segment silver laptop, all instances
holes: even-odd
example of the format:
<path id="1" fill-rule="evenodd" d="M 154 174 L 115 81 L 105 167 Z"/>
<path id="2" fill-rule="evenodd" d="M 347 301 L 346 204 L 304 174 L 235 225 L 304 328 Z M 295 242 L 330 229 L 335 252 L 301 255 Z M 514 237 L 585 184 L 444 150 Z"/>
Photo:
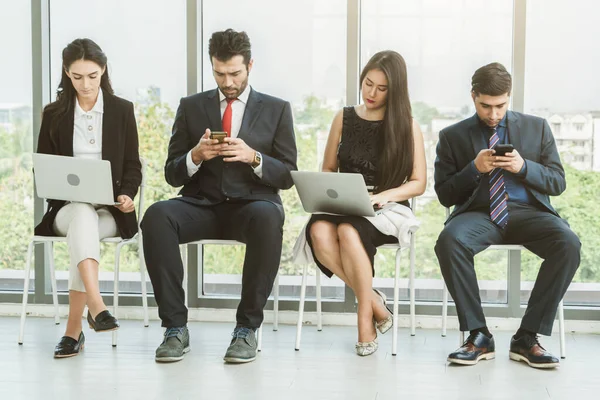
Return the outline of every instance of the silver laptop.
<path id="1" fill-rule="evenodd" d="M 321 172 L 292 171 L 291 175 L 305 211 L 309 213 L 327 213 L 354 216 L 375 216 L 376 212 L 371 202 L 365 181 L 361 174 L 349 173 Z"/>
<path id="2" fill-rule="evenodd" d="M 33 162 L 36 188 L 39 198 L 62 200 L 103 205 L 119 205 L 114 201 L 110 162 L 106 160 L 99 160 L 33 153 Z"/>

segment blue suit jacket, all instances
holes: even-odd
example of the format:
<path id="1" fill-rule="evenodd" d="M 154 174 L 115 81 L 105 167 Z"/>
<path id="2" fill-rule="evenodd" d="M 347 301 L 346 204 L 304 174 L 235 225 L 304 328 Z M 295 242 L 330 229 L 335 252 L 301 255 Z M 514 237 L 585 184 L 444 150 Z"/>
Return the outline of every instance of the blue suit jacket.
<path id="1" fill-rule="evenodd" d="M 476 114 L 474 116 L 446 128 L 440 132 L 434 171 L 435 189 L 441 204 L 447 207 L 456 206 L 448 220 L 461 213 L 469 210 L 479 190 L 489 190 L 485 185 L 485 180 L 478 180 L 474 178 L 469 165 L 481 150 L 488 147 L 479 127 Z M 560 195 L 566 188 L 565 175 L 551 130 L 546 120 L 534 116 L 508 111 L 507 116 L 510 139 L 514 147 L 524 159 L 527 166 L 525 176 L 520 178 L 529 192 L 550 212 L 558 216 L 557 212 L 551 205 L 549 197 Z"/>

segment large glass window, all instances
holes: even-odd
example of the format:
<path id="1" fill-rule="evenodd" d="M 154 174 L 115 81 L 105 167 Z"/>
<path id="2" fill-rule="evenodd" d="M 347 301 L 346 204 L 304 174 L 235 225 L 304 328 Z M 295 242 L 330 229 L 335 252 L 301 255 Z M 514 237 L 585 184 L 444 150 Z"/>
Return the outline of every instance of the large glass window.
<path id="1" fill-rule="evenodd" d="M 325 142 L 334 113 L 345 104 L 346 54 L 346 0 L 319 0 L 297 1 L 263 0 L 247 1 L 240 0 L 228 1 L 225 19 L 223 2 L 219 0 L 207 0 L 202 2 L 203 72 L 203 90 L 216 88 L 208 53 L 208 40 L 213 32 L 230 28 L 247 32 L 251 40 L 254 64 L 250 77 L 250 84 L 255 90 L 275 96 L 291 102 L 294 113 L 295 129 L 298 151 L 298 167 L 302 170 L 318 170 L 319 161 L 318 148 Z M 295 190 L 281 191 L 286 213 L 281 271 L 282 279 L 281 296 L 297 294 L 301 271 L 300 266 L 291 264 L 291 255 L 295 240 L 308 217 L 303 210 Z M 204 294 L 222 294 L 230 291 L 218 285 L 231 281 L 236 285 L 240 285 L 244 251 L 239 249 L 206 246 L 205 252 Z M 341 281 L 336 279 L 323 281 L 323 297 L 343 298 L 344 288 Z"/>
<path id="2" fill-rule="evenodd" d="M 31 154 L 33 149 L 32 138 L 32 80 L 31 17 L 30 2 L 22 2 L 0 1 L 0 14 L 2 18 L 0 25 L 0 46 L 2 50 L 2 63 L 0 63 L 0 225 L 0 286 L 2 290 L 23 289 L 22 281 L 27 249 L 27 242 L 33 234 L 33 184 Z M 33 289 L 33 281 L 29 286 Z"/>
<path id="3" fill-rule="evenodd" d="M 416 292 L 418 300 L 440 300 L 442 284 L 438 263 L 433 248 L 445 220 L 445 210 L 437 201 L 433 187 L 433 167 L 439 131 L 445 127 L 473 115 L 474 109 L 470 95 L 470 83 L 473 72 L 479 67 L 494 61 L 500 62 L 510 70 L 512 49 L 513 0 L 503 0 L 492 2 L 471 1 L 452 2 L 440 0 L 412 0 L 399 2 L 391 0 L 362 0 L 361 38 L 361 65 L 365 65 L 369 58 L 378 51 L 390 49 L 399 52 L 407 63 L 409 88 L 413 112 L 424 133 L 428 172 L 428 185 L 426 193 L 418 199 L 417 215 L 423 223 L 417 234 L 416 271 Z M 507 259 L 505 253 L 489 251 L 476 257 L 476 267 L 480 284 L 482 300 L 492 302 L 506 302 Z M 394 251 L 382 250 L 377 256 L 376 278 L 391 278 L 394 272 Z M 394 282 L 390 279 L 378 279 L 375 284 L 388 288 L 390 294 Z M 402 270 L 403 278 L 408 276 L 408 263 L 405 258 Z M 409 297 L 404 289 L 404 298 Z"/>
<path id="4" fill-rule="evenodd" d="M 174 197 L 176 190 L 165 183 L 163 170 L 175 111 L 180 98 L 186 95 L 186 19 L 185 14 L 186 2 L 182 0 L 148 0 L 85 2 L 74 0 L 50 1 L 51 30 L 51 65 L 52 91 L 56 90 L 61 74 L 61 53 L 63 48 L 74 39 L 84 37 L 91 38 L 101 47 L 108 57 L 108 68 L 115 94 L 134 102 L 140 142 L 140 154 L 147 162 L 147 187 L 145 195 L 145 208 L 156 201 Z M 122 256 L 120 271 L 121 291 L 140 291 L 138 267 L 137 248 L 129 247 Z M 110 292 L 114 259 L 114 245 L 107 245 L 102 247 L 101 274 L 101 289 Z M 56 253 L 59 287 L 66 288 L 68 261 L 66 246 L 57 245 Z"/>
<path id="5" fill-rule="evenodd" d="M 582 243 L 582 254 L 580 267 L 565 298 L 565 303 L 578 304 L 600 304 L 600 269 L 597 262 L 600 257 L 600 218 L 596 212 L 600 190 L 600 149 L 598 140 L 600 136 L 600 96 L 600 80 L 597 76 L 597 67 L 600 57 L 596 38 L 600 36 L 600 28 L 596 17 L 600 12 L 600 3 L 590 0 L 575 0 L 568 2 L 557 0 L 527 0 L 527 7 L 525 105 L 526 112 L 546 118 L 552 130 L 566 171 L 567 189 L 560 197 L 552 199 L 553 205 L 579 236 Z M 541 261 L 531 254 L 524 254 L 522 293 L 526 302 Z"/>

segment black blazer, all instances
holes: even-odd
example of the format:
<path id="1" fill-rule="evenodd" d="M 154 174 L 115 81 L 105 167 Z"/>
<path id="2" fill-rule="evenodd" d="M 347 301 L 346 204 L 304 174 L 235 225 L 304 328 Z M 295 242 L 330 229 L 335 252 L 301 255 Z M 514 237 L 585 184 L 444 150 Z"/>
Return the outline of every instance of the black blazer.
<path id="1" fill-rule="evenodd" d="M 181 99 L 176 115 L 165 167 L 165 176 L 168 183 L 175 187 L 183 186 L 179 194 L 186 196 L 185 200 L 202 205 L 213 205 L 230 198 L 249 200 L 266 200 L 281 205 L 281 199 L 278 193 L 279 189 L 289 189 L 293 184 L 290 171 L 297 169 L 297 154 L 291 108 L 289 103 L 280 99 L 251 90 L 245 110 L 238 138 L 243 140 L 252 148 L 262 154 L 262 179 L 257 176 L 250 165 L 241 162 L 225 163 L 222 156 L 203 162 L 197 173 L 190 177 L 187 172 L 186 155 L 197 144 L 207 128 L 216 131 L 221 131 L 222 127 L 218 89 L 209 91 L 200 93 Z"/>
<path id="2" fill-rule="evenodd" d="M 122 194 L 134 199 L 140 185 L 142 177 L 138 149 L 138 136 L 133 103 L 103 91 L 104 104 L 102 142 L 102 159 L 110 161 L 113 181 L 114 198 Z M 56 132 L 50 134 L 50 128 L 52 116 L 44 113 L 39 135 L 37 152 L 41 153 L 68 156 L 73 156 L 74 110 L 74 106 L 67 113 L 57 127 Z M 121 238 L 131 238 L 138 232 L 138 226 L 135 212 L 123 213 L 116 208 L 108 206 L 108 210 L 114 216 Z M 59 210 L 65 205 L 65 201 L 49 199 L 47 211 L 39 225 L 35 229 L 35 235 L 51 236 L 56 235 L 53 228 L 54 221 Z"/>
<path id="3" fill-rule="evenodd" d="M 436 150 L 437 154 L 434 173 L 435 189 L 441 204 L 447 207 L 456 206 L 448 220 L 459 214 L 468 210 L 479 190 L 488 190 L 484 180 L 474 180 L 468 166 L 481 150 L 489 147 L 479 129 L 477 115 L 444 129 L 440 133 Z M 548 211 L 558 216 L 548 197 L 560 195 L 566 188 L 565 175 L 551 130 L 545 119 L 508 110 L 507 114 L 508 128 L 511 142 L 525 161 L 527 168 L 526 175 L 521 178 L 527 189 L 541 204 Z"/>

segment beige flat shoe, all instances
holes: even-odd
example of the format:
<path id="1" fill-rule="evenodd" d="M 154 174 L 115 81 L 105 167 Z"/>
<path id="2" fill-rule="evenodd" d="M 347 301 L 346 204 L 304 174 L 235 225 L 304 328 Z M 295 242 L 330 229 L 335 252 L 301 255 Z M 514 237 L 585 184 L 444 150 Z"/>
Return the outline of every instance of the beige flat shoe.
<path id="1" fill-rule="evenodd" d="M 368 356 L 372 354 L 377 351 L 378 347 L 378 342 L 376 337 L 373 341 L 369 342 L 357 342 L 355 346 L 356 351 L 357 355 L 362 356 Z"/>
<path id="2" fill-rule="evenodd" d="M 376 289 L 372 289 L 380 296 L 382 303 L 386 308 L 390 314 L 386 319 L 380 321 L 376 321 L 376 327 L 382 335 L 388 332 L 392 328 L 393 324 L 393 316 L 392 311 L 388 308 L 386 303 L 387 299 L 384 293 Z"/>

